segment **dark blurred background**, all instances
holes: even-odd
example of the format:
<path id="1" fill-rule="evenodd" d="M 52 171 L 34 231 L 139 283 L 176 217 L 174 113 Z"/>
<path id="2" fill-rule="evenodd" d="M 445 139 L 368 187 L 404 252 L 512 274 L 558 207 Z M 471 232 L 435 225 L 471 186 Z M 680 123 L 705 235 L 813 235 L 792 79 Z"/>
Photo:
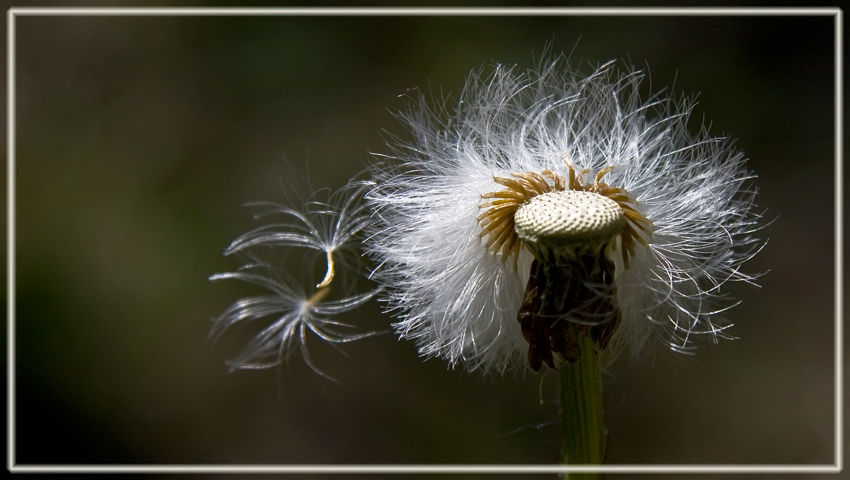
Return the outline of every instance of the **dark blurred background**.
<path id="1" fill-rule="evenodd" d="M 382 130 L 404 135 L 390 112 L 404 106 L 398 96 L 415 87 L 441 94 L 457 93 L 470 70 L 501 63 L 534 66 L 548 43 L 553 52 L 572 52 L 572 65 L 588 73 L 601 62 L 616 58 L 650 72 L 652 89 L 700 94 L 691 130 L 706 120 L 714 134 L 734 136 L 758 176 L 759 204 L 773 222 L 762 232 L 771 242 L 746 268 L 750 273 L 771 271 L 760 280 L 761 289 L 738 283 L 728 290 L 744 303 L 730 312 L 736 341 L 702 342 L 694 358 L 661 351 L 645 362 L 619 364 L 605 377 L 608 459 L 611 464 L 828 464 L 834 462 L 834 115 L 833 20 L 828 17 L 620 17 L 554 15 L 477 17 L 392 16 L 384 17 L 17 17 L 16 293 L 16 460 L 18 464 L 442 464 L 552 464 L 558 460 L 556 377 L 530 374 L 491 379 L 449 370 L 441 360 L 420 361 L 413 344 L 385 335 L 354 342 L 342 353 L 315 343 L 313 361 L 341 383 L 322 379 L 297 359 L 281 370 L 228 373 L 224 363 L 245 339 L 236 334 L 213 346 L 208 338 L 210 320 L 238 298 L 261 292 L 243 284 L 207 282 L 210 274 L 234 270 L 240 263 L 221 254 L 230 241 L 256 225 L 246 201 L 284 201 L 281 185 L 290 182 L 290 165 L 309 172 L 314 186 L 337 188 L 385 148 Z M 391 321 L 374 302 L 342 319 L 371 328 L 386 328 Z"/>

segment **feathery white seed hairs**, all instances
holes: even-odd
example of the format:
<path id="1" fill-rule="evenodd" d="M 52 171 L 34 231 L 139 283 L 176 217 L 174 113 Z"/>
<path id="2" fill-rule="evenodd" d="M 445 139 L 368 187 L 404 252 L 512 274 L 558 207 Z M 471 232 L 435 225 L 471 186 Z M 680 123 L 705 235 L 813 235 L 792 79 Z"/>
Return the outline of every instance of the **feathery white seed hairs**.
<path id="1" fill-rule="evenodd" d="M 765 244 L 753 236 L 761 216 L 754 212 L 755 191 L 742 154 L 729 139 L 711 136 L 705 128 L 691 135 L 687 125 L 694 98 L 639 94 L 644 75 L 636 71 L 619 72 L 611 61 L 585 76 L 571 69 L 563 55 L 530 71 L 497 64 L 489 74 L 473 71 L 456 101 L 441 103 L 415 97 L 397 117 L 409 130 L 410 138 L 389 138 L 390 153 L 379 155 L 369 171 L 370 181 L 353 181 L 326 201 L 311 199 L 302 206 L 269 205 L 286 220 L 255 229 L 234 241 L 224 254 L 241 253 L 250 261 L 238 272 L 212 275 L 211 279 L 238 279 L 263 286 L 270 294 L 239 300 L 214 321 L 214 335 L 239 322 L 269 318 L 270 322 L 231 364 L 235 368 L 261 368 L 276 365 L 298 350 L 313 369 L 305 343 L 310 335 L 337 344 L 370 335 L 331 319 L 378 296 L 396 320 L 392 327 L 401 338 L 414 340 L 422 357 L 440 357 L 454 367 L 486 373 L 575 363 L 581 356 L 580 342 L 588 338 L 606 362 L 623 354 L 640 355 L 649 340 L 659 340 L 678 352 L 691 352 L 696 335 L 720 339 L 731 324 L 722 314 L 735 303 L 721 289 L 727 281 L 754 281 L 740 267 Z M 331 302 L 322 302 L 330 287 L 339 282 L 340 251 L 361 249 L 377 265 L 369 275 L 377 288 Z M 254 253 L 259 248 L 313 249 L 327 264 L 324 278 L 300 282 L 308 275 L 283 272 Z"/>

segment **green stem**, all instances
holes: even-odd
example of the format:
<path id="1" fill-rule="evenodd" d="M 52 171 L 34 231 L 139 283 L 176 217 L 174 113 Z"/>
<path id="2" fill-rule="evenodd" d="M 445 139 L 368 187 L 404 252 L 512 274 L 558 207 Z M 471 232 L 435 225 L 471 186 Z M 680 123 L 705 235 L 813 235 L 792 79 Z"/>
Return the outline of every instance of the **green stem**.
<path id="1" fill-rule="evenodd" d="M 601 371 L 599 360 L 595 345 L 589 336 L 583 336 L 578 340 L 581 351 L 579 360 L 571 364 L 564 364 L 559 368 L 561 391 L 561 420 L 563 431 L 561 458 L 562 464 L 573 465 L 598 465 L 603 463 L 605 437 L 603 419 Z M 601 478 L 601 473 L 570 473 L 563 477 L 572 480 Z"/>

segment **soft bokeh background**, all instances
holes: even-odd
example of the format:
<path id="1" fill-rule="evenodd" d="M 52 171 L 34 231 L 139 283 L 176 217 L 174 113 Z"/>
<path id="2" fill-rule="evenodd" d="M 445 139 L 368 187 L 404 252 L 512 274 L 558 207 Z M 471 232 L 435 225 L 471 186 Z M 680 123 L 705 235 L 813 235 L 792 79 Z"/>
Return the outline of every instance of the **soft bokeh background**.
<path id="1" fill-rule="evenodd" d="M 743 304 L 730 312 L 739 340 L 702 344 L 695 358 L 662 352 L 642 363 L 617 365 L 605 379 L 610 464 L 827 464 L 833 462 L 834 289 L 833 30 L 832 18 L 763 17 L 502 17 L 19 17 L 17 21 L 16 296 L 17 464 L 208 464 L 555 463 L 558 449 L 556 377 L 537 375 L 484 379 L 417 358 L 414 345 L 386 335 L 355 342 L 342 353 L 316 344 L 313 360 L 341 383 L 327 382 L 296 360 L 282 370 L 228 373 L 224 363 L 244 339 L 237 333 L 212 346 L 208 338 L 209 321 L 239 297 L 259 292 L 247 285 L 207 282 L 211 274 L 235 269 L 240 263 L 221 254 L 230 241 L 256 225 L 244 203 L 261 200 L 284 201 L 281 185 L 290 183 L 290 165 L 309 170 L 314 186 L 338 188 L 385 148 L 381 130 L 403 134 L 390 112 L 404 106 L 398 96 L 415 86 L 440 95 L 458 91 L 470 70 L 498 62 L 532 67 L 548 42 L 554 52 L 572 52 L 573 64 L 587 72 L 600 62 L 618 58 L 651 72 L 652 88 L 701 93 L 691 128 L 698 129 L 704 116 L 714 133 L 734 135 L 758 176 L 759 203 L 773 223 L 763 230 L 770 243 L 747 267 L 749 273 L 771 271 L 755 286 L 729 285 Z M 368 328 L 386 328 L 391 321 L 374 302 L 344 319 Z"/>

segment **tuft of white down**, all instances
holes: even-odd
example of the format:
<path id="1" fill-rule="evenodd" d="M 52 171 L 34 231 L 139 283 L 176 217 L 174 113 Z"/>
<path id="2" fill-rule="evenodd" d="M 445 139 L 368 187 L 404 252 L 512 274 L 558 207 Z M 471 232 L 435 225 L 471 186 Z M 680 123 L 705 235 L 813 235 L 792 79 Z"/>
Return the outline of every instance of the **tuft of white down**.
<path id="1" fill-rule="evenodd" d="M 610 61 L 585 77 L 571 70 L 562 56 L 529 72 L 497 64 L 488 76 L 473 71 L 455 103 L 430 103 L 423 94 L 398 116 L 409 130 L 412 139 L 391 138 L 391 153 L 372 168 L 375 185 L 366 197 L 374 213 L 365 246 L 379 265 L 372 276 L 382 285 L 387 306 L 400 320 L 393 325 L 401 338 L 414 340 L 423 356 L 444 358 L 450 366 L 485 372 L 501 372 L 526 362 L 527 346 L 517 320 L 532 257 L 523 247 L 517 273 L 511 260 L 505 261 L 485 248 L 478 219 L 482 194 L 505 188 L 492 180 L 494 176 L 510 178 L 511 172 L 541 172 L 547 169 L 567 178 L 565 155 L 578 171 L 589 169 L 583 183 L 592 183 L 595 173 L 608 165 L 614 168 L 601 179 L 610 186 L 626 189 L 637 202 L 637 210 L 655 224 L 649 249 L 639 245 L 628 270 L 617 272 L 617 300 L 623 317 L 607 352 L 612 358 L 625 351 L 638 355 L 649 338 L 658 338 L 680 352 L 690 349 L 694 335 L 722 336 L 729 322 L 717 314 L 733 303 L 720 292 L 720 285 L 731 280 L 753 281 L 738 268 L 761 248 L 762 242 L 752 236 L 760 215 L 753 213 L 755 191 L 746 185 L 751 176 L 744 167 L 744 157 L 726 139 L 711 137 L 705 129 L 691 136 L 686 124 L 694 103 L 691 98 L 667 99 L 658 94 L 642 99 L 638 91 L 644 75 L 633 71 L 619 73 Z"/>

